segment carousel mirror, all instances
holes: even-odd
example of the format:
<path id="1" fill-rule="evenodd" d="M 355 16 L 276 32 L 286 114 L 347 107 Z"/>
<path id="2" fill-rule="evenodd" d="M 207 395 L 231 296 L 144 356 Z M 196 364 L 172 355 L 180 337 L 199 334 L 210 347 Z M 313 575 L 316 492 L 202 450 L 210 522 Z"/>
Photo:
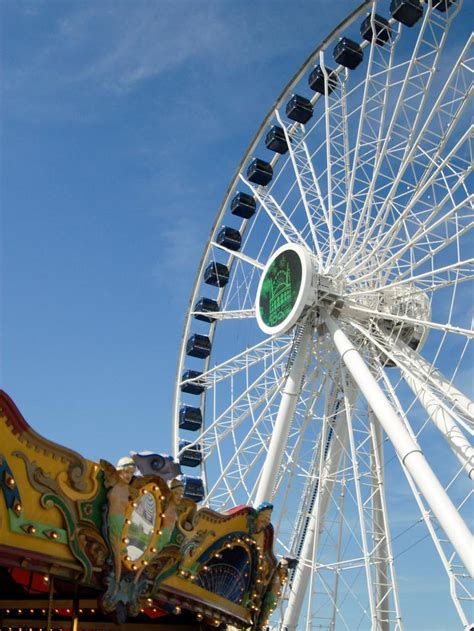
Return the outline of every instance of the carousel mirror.
<path id="1" fill-rule="evenodd" d="M 132 561 L 139 559 L 147 549 L 152 538 L 155 525 L 157 509 L 154 496 L 150 493 L 145 493 L 138 501 L 136 506 L 131 514 L 127 537 L 128 541 L 127 546 L 127 554 Z"/>

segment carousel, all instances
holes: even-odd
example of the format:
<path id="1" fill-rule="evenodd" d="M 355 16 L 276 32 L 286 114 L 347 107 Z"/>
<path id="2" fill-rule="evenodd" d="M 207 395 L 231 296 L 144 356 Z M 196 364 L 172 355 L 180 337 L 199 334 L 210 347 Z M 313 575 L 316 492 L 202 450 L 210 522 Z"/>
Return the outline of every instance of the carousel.
<path id="1" fill-rule="evenodd" d="M 121 458 L 115 466 L 105 460 L 95 464 L 74 451 L 43 438 L 30 427 L 8 395 L 0 390 L 0 624 L 2 629 L 91 631 L 121 629 L 144 631 L 153 628 L 188 630 L 227 629 L 262 630 L 276 605 L 288 572 L 288 560 L 276 561 L 273 551 L 272 505 L 266 502 L 257 507 L 237 506 L 222 514 L 200 506 L 186 494 L 178 466 L 168 457 L 158 454 L 134 455 Z"/>

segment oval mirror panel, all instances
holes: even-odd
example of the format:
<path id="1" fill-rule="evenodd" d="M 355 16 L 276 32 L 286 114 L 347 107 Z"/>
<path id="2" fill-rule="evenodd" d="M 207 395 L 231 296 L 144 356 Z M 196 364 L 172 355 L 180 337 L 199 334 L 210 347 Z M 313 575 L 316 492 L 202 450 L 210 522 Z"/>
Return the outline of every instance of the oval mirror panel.
<path id="1" fill-rule="evenodd" d="M 127 555 L 134 561 L 140 558 L 148 547 L 152 537 L 156 519 L 156 504 L 154 496 L 149 492 L 140 498 L 130 518 L 131 523 L 129 525 L 127 537 L 129 541 L 127 545 Z"/>

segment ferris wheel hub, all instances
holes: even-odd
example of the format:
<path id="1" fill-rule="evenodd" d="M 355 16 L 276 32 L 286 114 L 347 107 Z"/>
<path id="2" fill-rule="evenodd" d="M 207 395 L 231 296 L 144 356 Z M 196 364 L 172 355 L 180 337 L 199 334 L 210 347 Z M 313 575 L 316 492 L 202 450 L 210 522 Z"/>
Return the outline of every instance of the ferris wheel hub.
<path id="1" fill-rule="evenodd" d="M 317 311 L 319 307 L 323 306 L 327 308 L 337 303 L 341 306 L 342 302 L 342 282 L 328 275 L 320 274 L 316 258 L 303 246 L 296 244 L 286 244 L 277 250 L 269 259 L 261 277 L 257 292 L 256 309 L 256 316 L 259 326 L 265 333 L 274 334 L 288 331 L 298 322 L 305 318 L 309 310 Z"/>

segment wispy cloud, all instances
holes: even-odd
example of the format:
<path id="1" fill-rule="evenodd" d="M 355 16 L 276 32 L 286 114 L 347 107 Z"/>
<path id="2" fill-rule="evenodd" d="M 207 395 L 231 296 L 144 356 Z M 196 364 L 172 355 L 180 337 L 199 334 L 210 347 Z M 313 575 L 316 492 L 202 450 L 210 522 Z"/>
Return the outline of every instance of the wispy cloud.
<path id="1" fill-rule="evenodd" d="M 163 0 L 159 2 L 102 2 L 98 4 L 79 4 L 65 15 L 59 17 L 57 11 L 48 11 L 48 5 L 18 5 L 16 18 L 26 21 L 40 21 L 46 35 L 38 41 L 28 41 L 28 54 L 8 57 L 4 65 L 4 96 L 26 103 L 28 94 L 33 92 L 36 97 L 41 96 L 41 87 L 45 86 L 43 96 L 53 88 L 57 96 L 78 98 L 74 88 L 86 84 L 88 91 L 94 90 L 111 94 L 127 93 L 144 81 L 170 73 L 183 72 L 183 80 L 207 82 L 218 75 L 223 79 L 228 72 L 228 82 L 238 80 L 241 72 L 248 70 L 250 64 L 256 67 L 270 57 L 279 55 L 298 44 L 283 22 L 273 12 L 268 15 L 267 28 L 275 34 L 275 48 L 270 48 L 256 37 L 254 30 L 249 28 L 252 17 L 244 3 L 236 6 L 229 2 L 197 3 L 184 0 L 175 3 Z M 4 42 L 4 48 L 8 49 L 8 36 Z"/>
<path id="2" fill-rule="evenodd" d="M 174 302 L 184 304 L 191 290 L 198 263 L 203 252 L 207 236 L 207 226 L 203 227 L 202 222 L 189 217 L 178 216 L 172 224 L 168 224 L 162 232 L 162 244 L 159 259 L 154 270 L 154 275 L 159 286 L 166 290 L 168 296 L 172 298 Z"/>

